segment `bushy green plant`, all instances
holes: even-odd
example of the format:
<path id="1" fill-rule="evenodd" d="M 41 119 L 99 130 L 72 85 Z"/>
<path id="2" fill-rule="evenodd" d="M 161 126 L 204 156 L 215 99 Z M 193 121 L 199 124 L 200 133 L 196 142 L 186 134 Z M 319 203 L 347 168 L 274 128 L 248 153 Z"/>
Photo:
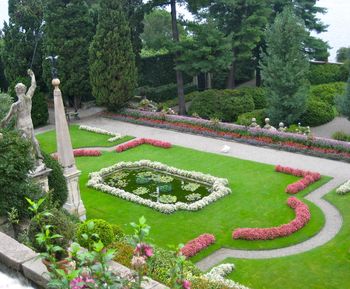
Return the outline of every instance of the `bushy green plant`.
<path id="1" fill-rule="evenodd" d="M 144 95 L 149 99 L 156 102 L 164 102 L 169 100 L 174 99 L 177 97 L 177 84 L 175 83 L 171 83 L 169 84 L 164 85 L 157 87 L 143 87 L 139 88 L 137 92 L 138 94 L 142 94 Z M 185 94 L 191 93 L 197 89 L 195 85 L 191 84 L 188 84 L 184 85 L 184 90 Z"/>
<path id="2" fill-rule="evenodd" d="M 48 177 L 48 181 L 50 190 L 52 190 L 52 202 L 56 204 L 60 207 L 62 207 L 66 201 L 67 200 L 68 192 L 66 181 L 66 180 L 63 174 L 63 171 L 60 165 L 57 160 L 56 160 L 49 155 L 44 152 L 42 152 L 42 154 L 44 158 L 44 162 L 46 166 L 52 170 Z"/>
<path id="3" fill-rule="evenodd" d="M 31 147 L 30 143 L 18 135 L 17 131 L 2 131 L 3 135 L 3 139 L 0 142 L 0 215 L 6 215 L 11 208 L 14 208 L 18 210 L 19 218 L 23 218 L 28 216 L 27 203 L 24 196 L 26 196 L 32 199 L 37 200 L 42 194 L 41 189 L 36 185 L 33 182 L 28 175 L 29 171 L 33 169 L 34 164 L 30 153 Z"/>
<path id="4" fill-rule="evenodd" d="M 316 126 L 321 125 L 327 123 L 331 121 L 335 118 L 335 112 L 332 106 L 331 106 L 327 103 L 318 100 L 314 98 L 310 98 L 307 104 L 307 108 L 304 114 L 301 116 L 300 121 L 301 122 L 303 126 Z"/>
<path id="5" fill-rule="evenodd" d="M 84 247 L 88 248 L 95 242 L 99 240 L 106 246 L 107 246 L 114 241 L 114 235 L 112 226 L 107 221 L 100 219 L 91 219 L 93 220 L 88 220 L 81 224 L 80 225 L 77 231 L 77 239 L 79 244 Z"/>
<path id="6" fill-rule="evenodd" d="M 1 105 L 0 106 L 0 120 L 2 120 L 7 114 L 13 102 L 13 101 L 12 97 L 8 94 L 4 93 L 0 93 L 0 101 Z"/>
<path id="7" fill-rule="evenodd" d="M 316 98 L 320 101 L 328 103 L 329 105 L 333 105 L 335 104 L 335 100 L 339 95 L 343 95 L 345 91 L 346 83 L 342 82 L 333 82 L 335 83 L 330 83 L 311 86 L 310 91 L 310 96 L 314 98 Z"/>
<path id="8" fill-rule="evenodd" d="M 233 122 L 237 120 L 238 115 L 247 112 L 254 110 L 254 101 L 252 97 L 248 95 L 244 97 L 243 93 L 238 90 L 216 90 L 208 90 L 198 93 L 197 95 L 193 100 L 189 109 L 189 113 L 192 114 L 197 113 L 201 117 L 208 119 L 217 118 L 223 121 L 229 122 Z"/>
<path id="9" fill-rule="evenodd" d="M 259 87 L 244 87 L 238 89 L 242 94 L 243 92 L 243 96 L 250 96 L 252 97 L 254 101 L 255 109 L 261 109 L 266 108 L 267 104 L 267 99 L 266 101 L 267 95 L 267 91 L 265 88 Z"/>
<path id="10" fill-rule="evenodd" d="M 250 112 L 244 113 L 238 116 L 238 118 L 236 122 L 238 124 L 248 126 L 252 123 L 252 118 L 256 118 L 256 121 L 261 127 L 265 125 L 265 121 L 264 121 L 267 116 L 267 114 L 266 109 L 257 109 L 259 110 L 254 110 Z"/>
<path id="11" fill-rule="evenodd" d="M 347 80 L 348 72 L 344 69 L 343 65 L 329 64 L 314 64 L 316 65 L 311 65 L 310 70 L 308 77 L 311 84 L 322 84 L 342 81 L 346 81 Z"/>
<path id="12" fill-rule="evenodd" d="M 124 238 L 125 234 L 121 227 L 120 226 L 115 224 L 111 224 L 112 228 L 115 241 L 119 241 Z"/>
<path id="13" fill-rule="evenodd" d="M 56 245 L 61 247 L 67 249 L 70 243 L 73 239 L 75 234 L 76 229 L 76 225 L 71 219 L 65 211 L 54 208 L 47 212 L 51 214 L 47 214 L 39 218 L 33 218 L 31 219 L 28 231 L 28 237 L 31 244 L 37 252 L 44 252 L 46 247 L 43 247 L 43 244 L 39 244 L 36 240 L 37 234 L 41 233 L 42 228 L 46 226 L 51 226 L 50 230 L 51 234 L 58 234 L 62 236 L 61 238 L 57 238 L 52 241 L 53 245 Z"/>
<path id="14" fill-rule="evenodd" d="M 120 242 L 115 242 L 111 243 L 108 247 L 116 250 L 116 253 L 113 260 L 125 266 L 130 268 L 131 266 L 131 261 L 133 256 L 134 248 L 129 244 L 125 241 L 118 241 Z"/>
<path id="15" fill-rule="evenodd" d="M 350 142 L 350 134 L 346 134 L 346 133 L 342 131 L 338 131 L 334 133 L 333 132 L 332 137 L 333 139 L 341 141 L 345 141 Z"/>

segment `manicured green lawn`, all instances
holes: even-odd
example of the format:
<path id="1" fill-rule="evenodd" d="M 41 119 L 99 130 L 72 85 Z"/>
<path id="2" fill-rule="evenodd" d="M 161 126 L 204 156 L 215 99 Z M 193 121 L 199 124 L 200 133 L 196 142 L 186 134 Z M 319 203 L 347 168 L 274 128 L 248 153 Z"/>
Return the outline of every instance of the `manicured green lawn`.
<path id="1" fill-rule="evenodd" d="M 93 147 L 97 146 L 104 147 L 110 147 L 127 141 L 134 138 L 129 136 L 126 136 L 114 142 L 108 142 L 108 140 L 111 136 L 80 130 L 78 125 L 70 125 L 70 136 L 71 134 L 73 148 Z M 56 136 L 55 129 L 51 131 L 39 134 L 36 136 L 39 142 L 41 147 L 45 152 L 50 153 L 56 152 Z"/>
<path id="2" fill-rule="evenodd" d="M 223 263 L 232 262 L 236 265 L 236 271 L 230 275 L 231 278 L 255 289 L 346 289 L 350 288 L 350 200 L 350 194 L 343 196 L 339 196 L 334 191 L 327 195 L 325 199 L 329 201 L 337 207 L 342 215 L 344 223 L 340 232 L 336 237 L 325 245 L 308 252 L 288 257 L 274 259 L 262 260 L 228 259 Z"/>
<path id="3" fill-rule="evenodd" d="M 324 218 L 322 212 L 316 207 L 309 203 L 312 215 L 310 223 L 300 231 L 288 237 L 269 241 L 254 241 L 232 240 L 231 236 L 233 228 L 242 227 L 263 227 L 276 226 L 291 221 L 294 217 L 294 212 L 286 205 L 286 201 L 289 196 L 284 191 L 287 184 L 294 182 L 298 179 L 292 176 L 274 172 L 274 167 L 249 161 L 245 161 L 220 155 L 206 153 L 175 146 L 168 150 L 145 145 L 120 153 L 104 153 L 100 158 L 77 158 L 77 164 L 82 173 L 80 181 L 83 201 L 87 209 L 88 218 L 102 218 L 114 223 L 126 225 L 144 215 L 152 227 L 152 235 L 155 243 L 164 247 L 170 244 L 185 243 L 203 233 L 213 233 L 217 239 L 217 243 L 201 253 L 195 260 L 200 258 L 223 246 L 228 247 L 254 249 L 262 249 L 284 247 L 307 239 L 317 233 L 324 224 Z M 111 165 L 119 161 L 132 161 L 146 159 L 157 161 L 183 169 L 199 171 L 228 179 L 233 193 L 197 212 L 180 211 L 170 215 L 166 215 L 151 209 L 86 187 L 89 173 Z M 330 179 L 324 177 L 321 181 L 314 185 L 314 188 Z M 124 226 L 127 231 L 128 226 Z"/>

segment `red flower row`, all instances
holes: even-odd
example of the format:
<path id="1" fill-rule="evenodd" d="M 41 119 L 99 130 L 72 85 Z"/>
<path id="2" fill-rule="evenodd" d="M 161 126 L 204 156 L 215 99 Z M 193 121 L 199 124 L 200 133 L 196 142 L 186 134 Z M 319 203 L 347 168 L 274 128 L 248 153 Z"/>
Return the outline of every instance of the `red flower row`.
<path id="1" fill-rule="evenodd" d="M 279 237 L 283 237 L 288 236 L 302 228 L 309 222 L 311 215 L 308 206 L 296 198 L 294 197 L 290 197 L 287 202 L 288 206 L 295 210 L 296 218 L 289 223 L 281 225 L 281 226 L 269 228 L 239 228 L 235 230 L 232 234 L 233 239 L 258 240 L 268 240 L 275 239 Z"/>
<path id="2" fill-rule="evenodd" d="M 95 156 L 96 157 L 101 155 L 101 151 L 93 149 L 77 149 L 72 151 L 75 157 L 93 156 Z M 58 157 L 57 153 L 54 153 L 53 155 L 52 153 L 52 157 L 57 160 L 58 158 Z"/>
<path id="3" fill-rule="evenodd" d="M 181 250 L 182 254 L 187 257 L 191 257 L 195 255 L 202 250 L 215 242 L 215 236 L 211 234 L 203 234 L 198 237 L 188 242 Z"/>
<path id="4" fill-rule="evenodd" d="M 149 144 L 153 146 L 164 148 L 169 148 L 172 146 L 171 143 L 157 140 L 144 138 L 139 138 L 141 139 L 137 139 L 124 144 L 119 145 L 116 147 L 116 151 L 118 152 L 122 152 L 129 149 L 136 147 L 143 144 Z"/>
<path id="5" fill-rule="evenodd" d="M 304 178 L 294 183 L 287 186 L 285 191 L 290 194 L 295 194 L 303 190 L 311 184 L 317 181 L 321 178 L 320 174 L 316 172 L 306 171 L 298 169 L 294 169 L 289 167 L 285 167 L 278 165 L 275 167 L 275 171 L 292 175 L 299 177 L 303 177 Z"/>

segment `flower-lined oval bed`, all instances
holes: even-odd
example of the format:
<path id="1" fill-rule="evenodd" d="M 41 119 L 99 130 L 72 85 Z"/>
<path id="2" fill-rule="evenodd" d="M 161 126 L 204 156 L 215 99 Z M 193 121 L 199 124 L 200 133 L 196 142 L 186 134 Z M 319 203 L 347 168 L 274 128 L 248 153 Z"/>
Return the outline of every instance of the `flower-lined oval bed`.
<path id="1" fill-rule="evenodd" d="M 307 205 L 301 201 L 294 197 L 290 197 L 287 202 L 288 206 L 294 210 L 296 215 L 295 219 L 288 223 L 277 227 L 265 228 L 239 228 L 235 230 L 232 235 L 233 239 L 258 240 L 270 240 L 282 237 L 288 236 L 302 228 L 308 223 L 311 217 L 309 209 Z"/>
<path id="2" fill-rule="evenodd" d="M 164 213 L 172 213 L 178 210 L 184 210 L 195 211 L 199 210 L 213 202 L 231 193 L 231 190 L 227 187 L 228 183 L 227 179 L 218 178 L 210 175 L 198 172 L 182 170 L 177 168 L 168 166 L 158 162 L 153 162 L 149 160 L 142 160 L 134 162 L 120 162 L 110 167 L 101 169 L 99 172 L 90 173 L 90 179 L 88 182 L 88 186 L 133 202 L 144 205 Z M 139 191 L 128 192 L 121 188 L 114 187 L 107 183 L 108 177 L 119 172 L 123 174 L 123 170 L 146 170 L 153 170 L 165 174 L 170 178 L 176 177 L 182 179 L 184 188 L 192 197 L 186 202 L 176 201 L 172 203 L 174 197 L 170 192 L 165 195 L 163 202 L 158 198 L 151 199 L 143 198 L 142 195 L 156 192 L 147 192 L 145 187 L 136 189 Z M 196 192 L 197 182 L 209 187 L 210 193 L 197 201 Z M 163 176 L 162 184 L 167 176 Z M 138 184 L 142 185 L 141 177 Z M 165 186 L 164 190 L 170 189 Z M 148 181 L 146 176 L 144 182 Z"/>
<path id="3" fill-rule="evenodd" d="M 319 180 L 320 180 L 321 176 L 320 174 L 316 172 L 306 171 L 298 169 L 294 169 L 289 167 L 285 167 L 278 165 L 275 167 L 275 171 L 299 177 L 303 177 L 304 178 L 294 183 L 287 186 L 286 189 L 286 193 L 293 194 L 295 194 L 303 190 L 313 183 Z"/>
<path id="4" fill-rule="evenodd" d="M 141 138 L 117 146 L 116 148 L 116 152 L 122 152 L 129 149 L 136 147 L 143 144 L 149 144 L 156 147 L 167 148 L 171 148 L 171 143 L 167 142 L 165 142 L 153 139 Z"/>

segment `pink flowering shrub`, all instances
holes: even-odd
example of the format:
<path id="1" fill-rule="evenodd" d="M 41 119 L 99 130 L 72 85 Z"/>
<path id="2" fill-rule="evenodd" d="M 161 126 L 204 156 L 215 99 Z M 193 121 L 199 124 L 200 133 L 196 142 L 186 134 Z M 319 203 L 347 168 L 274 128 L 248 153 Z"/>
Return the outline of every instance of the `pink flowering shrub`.
<path id="1" fill-rule="evenodd" d="M 129 149 L 136 147 L 143 144 L 149 144 L 153 146 L 164 148 L 169 148 L 172 146 L 171 143 L 167 142 L 165 142 L 153 139 L 141 138 L 139 139 L 137 139 L 124 144 L 119 145 L 116 147 L 116 151 L 118 152 L 122 152 Z"/>
<path id="2" fill-rule="evenodd" d="M 202 250 L 215 242 L 215 236 L 211 234 L 203 234 L 198 237 L 188 242 L 181 250 L 182 254 L 187 257 L 191 257 L 195 255 Z"/>
<path id="3" fill-rule="evenodd" d="M 101 155 L 101 151 L 93 149 L 77 149 L 73 151 L 75 157 L 88 156 L 99 156 Z"/>
<path id="4" fill-rule="evenodd" d="M 308 206 L 296 198 L 294 197 L 290 197 L 287 202 L 288 206 L 293 209 L 294 209 L 296 216 L 292 221 L 287 224 L 282 225 L 277 227 L 267 228 L 239 228 L 233 231 L 232 235 L 233 239 L 258 240 L 270 240 L 275 238 L 288 236 L 302 228 L 309 222 L 311 215 Z"/>
<path id="5" fill-rule="evenodd" d="M 290 194 L 295 194 L 303 190 L 311 184 L 317 181 L 322 177 L 319 173 L 297 169 L 294 169 L 289 167 L 285 167 L 278 165 L 275 167 L 275 171 L 299 177 L 303 177 L 304 178 L 294 183 L 287 186 L 285 191 Z"/>

